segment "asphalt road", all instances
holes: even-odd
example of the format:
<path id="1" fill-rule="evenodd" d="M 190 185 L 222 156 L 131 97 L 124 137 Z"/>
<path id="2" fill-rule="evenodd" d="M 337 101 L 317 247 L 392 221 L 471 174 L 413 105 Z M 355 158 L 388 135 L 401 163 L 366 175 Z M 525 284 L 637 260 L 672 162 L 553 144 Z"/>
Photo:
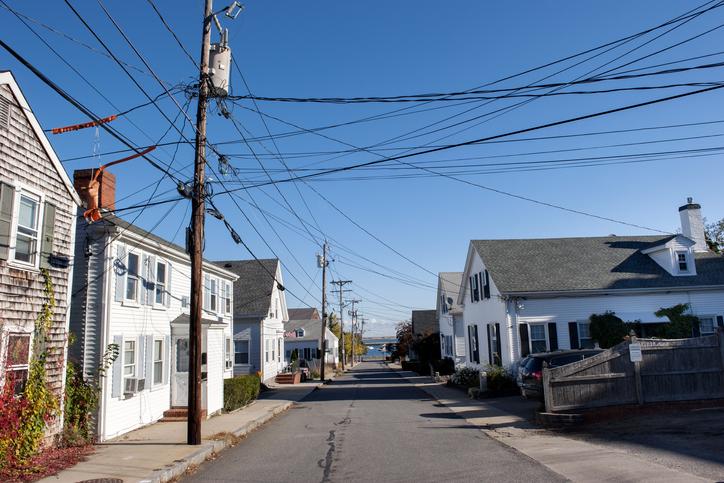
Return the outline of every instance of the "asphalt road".
<path id="1" fill-rule="evenodd" d="M 235 447 L 222 452 L 218 458 L 203 465 L 193 474 L 186 477 L 183 482 L 348 482 L 443 482 L 460 481 L 523 482 L 566 481 L 538 463 L 490 438 L 410 384 L 380 362 L 365 362 L 331 384 L 312 393 L 298 405 L 250 436 Z"/>

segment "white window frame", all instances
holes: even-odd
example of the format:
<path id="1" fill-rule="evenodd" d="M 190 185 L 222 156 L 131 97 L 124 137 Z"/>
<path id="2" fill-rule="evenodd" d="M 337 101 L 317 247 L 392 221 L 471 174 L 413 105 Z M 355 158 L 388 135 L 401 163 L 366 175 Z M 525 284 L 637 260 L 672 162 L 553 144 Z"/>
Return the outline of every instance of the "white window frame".
<path id="1" fill-rule="evenodd" d="M 15 194 L 12 217 L 11 239 L 9 245 L 8 261 L 11 265 L 22 268 L 37 269 L 39 268 L 42 239 L 42 232 L 44 213 L 45 199 L 45 195 L 41 192 L 31 189 L 19 183 L 14 183 Z M 23 196 L 34 199 L 38 204 L 34 258 L 33 264 L 20 260 L 16 260 L 16 250 L 17 242 L 20 205 L 20 201 Z"/>
<path id="2" fill-rule="evenodd" d="M 125 266 L 126 264 L 126 271 L 124 279 L 124 291 L 123 298 L 125 302 L 130 302 L 134 304 L 139 303 L 139 299 L 141 284 L 142 258 L 141 253 L 129 252 L 126 255 Z M 137 272 L 135 275 L 131 275 L 130 264 L 130 257 L 132 256 L 136 257 L 138 261 L 137 266 Z M 128 297 L 129 280 L 135 280 L 135 293 L 133 299 Z"/>
<path id="3" fill-rule="evenodd" d="M 123 379 L 130 378 L 135 378 L 137 374 L 138 349 L 136 340 L 132 339 L 124 339 L 122 351 L 123 362 L 122 375 Z M 132 344 L 133 350 L 133 360 L 130 364 L 126 358 L 126 351 L 127 353 L 126 344 Z M 132 367 L 132 372 L 127 374 L 126 369 L 127 367 Z"/>
<path id="4" fill-rule="evenodd" d="M 224 307 L 224 312 L 227 316 L 231 313 L 232 303 L 232 295 L 233 291 L 232 288 L 231 283 L 224 281 L 225 292 Z"/>
<path id="5" fill-rule="evenodd" d="M 710 315 L 697 315 L 699 322 L 700 335 L 710 335 L 716 333 L 717 329 L 717 315 Z M 712 319 L 712 331 L 704 331 L 701 323 L 702 319 Z"/>
<path id="6" fill-rule="evenodd" d="M 161 338 L 153 338 L 152 359 L 152 364 L 151 385 L 153 386 L 162 385 L 164 380 L 165 363 L 165 359 L 164 355 L 165 353 L 164 340 Z M 156 381 L 156 367 L 159 363 L 161 367 L 160 374 L 160 381 Z M 157 359 L 156 350 L 156 344 L 160 342 L 160 350 L 159 359 Z"/>
<path id="7" fill-rule="evenodd" d="M 688 251 L 683 250 L 674 250 L 674 260 L 675 266 L 678 272 L 678 273 L 685 274 L 691 273 L 691 262 Z M 682 261 L 679 260 L 680 255 L 684 257 L 683 263 L 685 263 L 686 267 L 685 269 L 682 269 L 681 266 Z"/>
<path id="8" fill-rule="evenodd" d="M 210 287 L 210 291 L 209 310 L 214 313 L 217 313 L 219 308 L 218 293 L 218 279 L 214 278 L 215 277 L 210 277 L 209 281 Z"/>
<path id="9" fill-rule="evenodd" d="M 545 352 L 549 351 L 550 344 L 547 323 L 529 323 L 529 347 L 531 353 Z M 534 339 L 538 342 L 545 340 L 545 346 L 544 351 L 534 350 L 533 345 L 534 340 L 533 337 L 533 327 L 537 327 L 539 326 L 543 328 L 544 339 Z"/>
<path id="10" fill-rule="evenodd" d="M 276 341 L 273 339 L 269 339 L 271 347 L 271 362 L 275 362 L 276 360 Z"/>
<path id="11" fill-rule="evenodd" d="M 269 361 L 269 357 L 270 353 L 269 348 L 269 343 L 270 339 L 265 339 L 265 363 L 268 363 Z"/>
<path id="12" fill-rule="evenodd" d="M 280 363 L 281 363 L 282 353 L 282 338 L 277 338 L 277 362 Z"/>
<path id="13" fill-rule="evenodd" d="M 589 347 L 584 347 L 583 340 L 590 340 L 590 348 L 593 348 L 594 342 L 590 334 L 590 321 L 577 321 L 577 325 L 578 343 L 579 348 L 583 349 Z M 588 333 L 589 337 L 585 338 L 581 337 L 582 332 L 581 331 L 581 326 L 588 326 Z"/>
<path id="14" fill-rule="evenodd" d="M 155 277 L 154 282 L 153 306 L 159 308 L 165 308 L 167 299 L 171 295 L 167 292 L 169 264 L 166 261 L 157 259 L 154 269 L 154 273 Z M 164 266 L 164 282 L 159 282 L 159 266 Z M 160 289 L 161 299 L 160 303 L 158 300 L 159 289 Z"/>
<path id="15" fill-rule="evenodd" d="M 225 364 L 224 369 L 227 370 L 233 369 L 234 363 L 234 347 L 232 339 L 230 336 L 226 336 L 224 344 L 224 358 Z"/>
<path id="16" fill-rule="evenodd" d="M 249 339 L 239 339 L 234 341 L 234 365 L 239 366 L 244 366 L 249 365 L 250 353 L 250 343 Z M 246 348 L 247 362 L 242 362 L 236 363 L 236 354 L 244 354 L 244 352 L 236 351 L 236 342 L 246 342 Z"/>
<path id="17" fill-rule="evenodd" d="M 25 371 L 25 380 L 22 388 L 23 390 L 29 376 L 30 362 L 32 356 L 33 340 L 33 333 L 22 330 L 14 330 L 15 328 L 11 327 L 5 332 L 0 331 L 0 336 L 3 336 L 0 340 L 0 346 L 2 346 L 2 351 L 0 354 L 0 362 L 4 368 L 0 373 L 0 390 L 7 379 L 7 373 L 11 371 L 16 372 Z M 15 364 L 11 366 L 8 361 L 8 351 L 10 347 L 10 336 L 28 337 L 28 347 L 27 362 L 24 364 Z M 21 393 L 16 393 L 16 396 L 20 396 Z"/>

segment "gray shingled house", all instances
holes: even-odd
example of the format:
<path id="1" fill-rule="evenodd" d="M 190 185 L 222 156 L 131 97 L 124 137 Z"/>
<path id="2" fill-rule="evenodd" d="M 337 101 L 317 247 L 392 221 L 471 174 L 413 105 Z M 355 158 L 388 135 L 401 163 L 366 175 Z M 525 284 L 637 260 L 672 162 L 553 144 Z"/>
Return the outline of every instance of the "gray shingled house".
<path id="1" fill-rule="evenodd" d="M 72 283 L 72 260 L 76 219 L 76 210 L 80 203 L 77 193 L 14 78 L 10 72 L 0 72 L 0 385 L 8 380 L 8 374 L 12 371 L 16 394 L 22 393 L 28 375 L 30 362 L 39 355 L 36 349 L 45 351 L 46 381 L 62 404 L 68 335 L 70 287 Z M 46 291 L 46 272 L 55 298 L 52 319 L 46 332 L 35 330 L 36 321 L 49 295 Z M 49 436 L 58 433 L 62 427 L 62 418 L 55 418 L 46 432 Z M 45 341 L 37 339 L 40 334 Z"/>
<path id="2" fill-rule="evenodd" d="M 273 380 L 286 364 L 284 353 L 284 328 L 283 321 L 288 319 L 288 315 L 280 263 L 278 259 L 263 259 L 259 260 L 239 260 L 219 261 L 215 263 L 239 277 L 234 284 L 234 311 L 233 334 L 235 350 L 234 375 L 259 373 L 263 381 Z"/>

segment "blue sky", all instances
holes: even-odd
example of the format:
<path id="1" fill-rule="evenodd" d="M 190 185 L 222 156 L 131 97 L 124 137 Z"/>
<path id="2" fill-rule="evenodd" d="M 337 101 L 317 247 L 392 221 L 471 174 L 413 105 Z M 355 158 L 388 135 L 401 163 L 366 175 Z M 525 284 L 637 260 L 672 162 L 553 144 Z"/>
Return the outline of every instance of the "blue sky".
<path id="1" fill-rule="evenodd" d="M 236 21 L 227 21 L 234 58 L 255 95 L 273 97 L 329 97 L 384 96 L 469 89 L 614 40 L 653 27 L 700 5 L 694 2 L 654 1 L 626 2 L 426 2 L 250 1 Z M 256 255 L 263 259 L 277 254 L 284 263 L 288 306 L 318 305 L 321 277 L 315 258 L 323 232 L 331 241 L 332 278 L 350 279 L 372 335 L 391 334 L 396 322 L 409 317 L 409 308 L 434 308 L 436 272 L 462 270 L 469 239 L 648 234 L 646 230 L 542 206 L 440 177 L 379 179 L 384 175 L 424 171 L 399 171 L 400 163 L 388 163 L 396 169 L 350 171 L 277 186 L 287 201 L 271 186 L 239 192 L 238 208 L 229 196 L 218 193 L 213 200 Z M 719 153 L 704 156 L 660 155 L 648 162 L 548 170 L 471 174 L 485 167 L 459 169 L 462 179 L 538 200 L 665 231 L 675 231 L 679 225 L 677 207 L 692 195 L 711 221 L 724 217 Z M 446 159 L 449 164 L 552 160 L 711 148 L 723 146 L 724 123 L 613 134 L 518 141 L 531 136 L 555 136 L 722 120 L 723 92 L 715 92 L 510 138 L 516 142 L 476 145 L 408 159 L 435 169 Z M 311 134 L 277 137 L 297 129 L 268 117 L 267 124 L 277 142 L 250 142 L 272 178 L 290 177 L 275 154 L 278 148 L 289 168 L 331 168 L 379 159 L 375 153 L 307 154 L 371 146 L 455 115 L 429 131 L 521 101 L 506 98 L 483 106 L 483 101 L 467 104 L 314 104 L 258 102 L 263 113 L 309 129 L 409 107 L 412 114 L 321 131 L 327 138 Z M 381 155 L 399 154 L 412 147 L 460 142 L 697 89 L 697 87 L 546 97 L 499 116 L 387 144 Z M 7 0 L 9 6 L 30 17 L 29 24 L 121 111 L 147 101 L 143 94 L 109 57 L 62 1 L 33 9 L 25 2 Z M 724 8 L 717 8 L 656 38 L 664 28 L 558 74 L 575 60 L 502 82 L 494 87 L 516 87 L 538 82 L 565 82 L 625 64 L 722 25 Z M 197 72 L 145 0 L 104 3 L 161 79 L 173 85 L 194 83 Z M 51 52 L 8 11 L 0 7 L 3 39 L 79 100 L 103 117 L 117 112 Z M 88 120 L 6 54 L 0 51 L 0 69 L 11 69 L 45 129 Z M 209 115 L 208 139 L 227 155 L 242 177 L 263 181 L 267 178 L 231 123 L 213 105 Z M 158 1 L 154 2 L 194 58 L 198 57 L 203 2 Z M 140 147 L 156 143 L 170 126 L 159 112 L 149 105 L 117 120 L 113 125 Z M 618 70 L 641 68 L 719 52 L 724 35 L 724 27 Z M 91 129 L 50 138 L 61 159 L 92 155 L 96 141 L 102 153 L 123 148 L 105 132 Z M 119 58 L 140 70 L 146 70 L 94 1 L 72 3 Z M 188 219 L 186 202 L 146 209 L 136 223 L 181 243 Z M 562 92 L 588 89 L 719 81 L 721 68 L 567 88 Z M 118 199 L 158 180 L 161 174 L 140 159 L 111 169 L 117 176 Z M 220 221 L 208 219 L 205 256 L 212 259 L 251 258 L 242 246 L 235 245 Z M 266 136 L 266 129 L 250 100 L 227 104 L 248 138 Z M 156 157 L 190 176 L 193 150 L 187 145 L 158 148 Z M 350 218 L 425 270 L 410 263 L 360 230 L 312 190 L 317 190 Z M 163 92 L 151 75 L 131 68 L 134 78 L 153 96 Z M 151 187 L 117 203 L 128 207 L 145 202 L 153 192 Z M 646 71 L 722 61 L 719 54 Z M 98 160 L 90 158 L 65 162 L 68 171 L 98 165 Z M 180 113 L 176 104 L 165 98 L 157 104 L 172 120 Z M 167 179 L 161 183 L 155 199 L 172 197 L 174 185 Z M 234 95 L 248 93 L 236 70 L 231 77 Z M 180 135 L 172 129 L 162 141 L 177 142 Z M 240 187 L 235 176 L 222 178 L 228 187 Z M 123 155 L 101 155 L 101 164 Z M 652 143 L 602 148 L 607 144 Z M 566 152 L 532 155 L 524 153 L 567 150 Z M 183 106 L 188 99 L 179 93 L 176 101 Z M 184 134 L 193 140 L 193 132 L 186 124 Z M 187 114 L 195 119 L 193 100 Z M 300 227 L 300 217 L 313 237 Z"/>

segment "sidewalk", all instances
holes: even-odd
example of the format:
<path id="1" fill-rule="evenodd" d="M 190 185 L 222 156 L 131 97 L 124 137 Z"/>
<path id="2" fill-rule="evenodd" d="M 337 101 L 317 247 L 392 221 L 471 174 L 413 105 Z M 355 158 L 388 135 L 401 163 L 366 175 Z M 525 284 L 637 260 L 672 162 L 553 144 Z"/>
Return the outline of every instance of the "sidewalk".
<path id="1" fill-rule="evenodd" d="M 232 413 L 216 416 L 202 422 L 202 433 L 203 443 L 199 446 L 186 446 L 186 422 L 166 422 L 149 425 L 98 445 L 95 453 L 88 456 L 86 460 L 56 475 L 39 481 L 43 483 L 69 483 L 102 478 L 117 478 L 127 482 L 166 482 L 184 473 L 189 467 L 200 464 L 233 443 L 235 439 L 242 438 L 284 411 L 319 387 L 319 382 L 284 386 L 275 385 L 273 392 L 261 394 L 261 398 L 245 408 Z"/>
<path id="2" fill-rule="evenodd" d="M 669 483 L 710 481 L 685 472 L 676 470 L 651 461 L 640 459 L 625 450 L 598 445 L 556 434 L 541 428 L 526 417 L 526 408 L 530 403 L 518 397 L 478 400 L 470 399 L 461 391 L 408 371 L 402 371 L 400 365 L 390 364 L 390 368 L 397 371 L 401 376 L 427 393 L 460 417 L 492 438 L 526 455 L 559 474 L 575 482 L 644 482 L 665 481 Z M 532 412 L 529 407 L 527 411 L 532 417 Z"/>

